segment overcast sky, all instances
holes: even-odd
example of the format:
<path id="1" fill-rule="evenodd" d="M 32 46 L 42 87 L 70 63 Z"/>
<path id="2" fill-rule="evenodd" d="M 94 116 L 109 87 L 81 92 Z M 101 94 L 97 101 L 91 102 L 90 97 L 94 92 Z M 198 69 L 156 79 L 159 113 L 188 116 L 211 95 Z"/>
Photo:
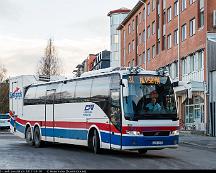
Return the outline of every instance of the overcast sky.
<path id="1" fill-rule="evenodd" d="M 15 76 L 25 74 L 35 74 L 38 62 L 43 55 L 48 39 L 50 38 L 54 39 L 54 44 L 57 48 L 58 56 L 61 60 L 64 68 L 64 75 L 70 76 L 78 63 L 80 63 L 91 53 L 97 53 L 105 49 L 110 50 L 109 29 L 109 18 L 107 15 L 109 11 L 124 7 L 132 9 L 139 0 L 84 0 L 80 1 L 74 0 L 0 0 L 0 64 L 2 64 L 8 69 L 8 76 Z"/>

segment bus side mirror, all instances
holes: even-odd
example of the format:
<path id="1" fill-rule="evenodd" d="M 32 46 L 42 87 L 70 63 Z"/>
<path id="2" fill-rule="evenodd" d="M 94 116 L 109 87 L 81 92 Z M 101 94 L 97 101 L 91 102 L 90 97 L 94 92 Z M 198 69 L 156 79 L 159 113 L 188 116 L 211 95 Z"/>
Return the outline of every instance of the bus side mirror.
<path id="1" fill-rule="evenodd" d="M 173 82 L 172 85 L 174 87 L 178 87 L 179 86 L 179 82 L 177 81 L 175 82 Z"/>
<path id="2" fill-rule="evenodd" d="M 121 84 L 123 87 L 123 97 L 128 97 L 129 93 L 128 88 L 128 80 L 127 79 L 123 79 L 121 80 Z"/>

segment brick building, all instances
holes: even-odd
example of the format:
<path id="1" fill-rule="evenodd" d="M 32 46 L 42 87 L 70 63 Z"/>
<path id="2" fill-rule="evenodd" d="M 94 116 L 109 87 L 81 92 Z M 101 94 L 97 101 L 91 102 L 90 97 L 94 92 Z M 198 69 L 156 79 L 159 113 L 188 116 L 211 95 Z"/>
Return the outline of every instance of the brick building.
<path id="1" fill-rule="evenodd" d="M 156 70 L 161 67 L 165 67 L 169 70 L 171 77 L 174 81 L 179 81 L 180 86 L 176 88 L 175 87 L 178 104 L 178 110 L 181 126 L 184 130 L 195 130 L 205 132 L 208 130 L 208 95 L 206 94 L 208 69 L 207 71 L 207 36 L 208 32 L 214 33 L 216 30 L 213 25 L 214 11 L 216 8 L 216 0 L 140 0 L 118 27 L 117 29 L 121 31 L 121 66 L 141 66 L 145 69 L 150 70 Z"/>

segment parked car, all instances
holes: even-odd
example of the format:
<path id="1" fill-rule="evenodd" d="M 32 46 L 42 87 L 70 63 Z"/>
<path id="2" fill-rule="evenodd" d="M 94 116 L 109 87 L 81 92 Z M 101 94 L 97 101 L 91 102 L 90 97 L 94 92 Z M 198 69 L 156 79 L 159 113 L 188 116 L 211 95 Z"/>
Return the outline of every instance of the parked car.
<path id="1" fill-rule="evenodd" d="M 9 129 L 10 127 L 10 118 L 9 114 L 0 114 L 0 129 Z"/>

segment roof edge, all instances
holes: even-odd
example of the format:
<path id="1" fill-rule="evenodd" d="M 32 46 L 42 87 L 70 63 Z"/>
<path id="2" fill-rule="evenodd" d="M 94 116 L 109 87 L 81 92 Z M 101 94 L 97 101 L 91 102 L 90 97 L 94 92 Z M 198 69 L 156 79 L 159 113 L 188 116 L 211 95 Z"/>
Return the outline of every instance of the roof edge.
<path id="1" fill-rule="evenodd" d="M 117 28 L 117 30 L 121 30 L 124 26 L 129 20 L 137 11 L 145 2 L 145 0 L 139 0 L 137 4 L 135 6 L 129 13 L 126 17 L 120 24 Z"/>

